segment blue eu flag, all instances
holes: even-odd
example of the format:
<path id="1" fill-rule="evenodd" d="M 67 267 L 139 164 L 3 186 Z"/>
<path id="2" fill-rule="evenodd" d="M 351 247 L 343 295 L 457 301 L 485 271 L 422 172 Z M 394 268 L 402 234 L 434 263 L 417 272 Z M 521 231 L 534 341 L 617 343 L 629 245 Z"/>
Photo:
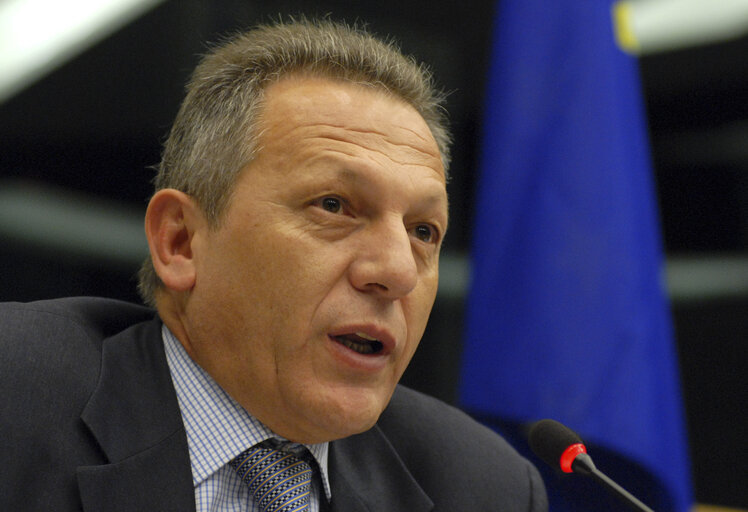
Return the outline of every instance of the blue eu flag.
<path id="1" fill-rule="evenodd" d="M 623 471 L 624 488 L 627 476 L 646 474 L 658 510 L 687 511 L 691 504 L 690 475 L 674 339 L 664 285 L 662 250 L 637 62 L 617 46 L 609 0 L 502 0 L 499 6 L 485 110 L 483 144 L 472 249 L 472 281 L 468 301 L 461 396 L 462 406 L 480 417 L 520 423 L 547 417 L 562 421 L 603 452 L 633 464 L 634 469 Z M 554 503 L 553 482 L 548 483 L 552 510 L 562 510 L 563 503 Z"/>

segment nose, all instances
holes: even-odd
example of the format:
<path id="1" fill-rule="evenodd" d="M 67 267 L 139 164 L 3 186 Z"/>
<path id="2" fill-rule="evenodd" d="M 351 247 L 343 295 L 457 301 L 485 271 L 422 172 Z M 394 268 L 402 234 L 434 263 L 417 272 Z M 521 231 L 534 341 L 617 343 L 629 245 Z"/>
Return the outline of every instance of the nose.
<path id="1" fill-rule="evenodd" d="M 360 233 L 359 246 L 356 256 L 349 269 L 350 281 L 355 288 L 361 291 L 378 295 L 393 300 L 403 297 L 414 289 L 418 280 L 418 266 L 414 255 L 410 237 L 401 219 L 395 219 L 389 222 L 383 222 L 370 226 Z"/>

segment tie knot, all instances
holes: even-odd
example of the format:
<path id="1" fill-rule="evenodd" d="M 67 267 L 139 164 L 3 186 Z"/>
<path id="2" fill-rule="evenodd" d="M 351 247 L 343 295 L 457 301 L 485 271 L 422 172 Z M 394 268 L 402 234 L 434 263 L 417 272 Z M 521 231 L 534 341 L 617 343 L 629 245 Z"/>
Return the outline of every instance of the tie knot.
<path id="1" fill-rule="evenodd" d="M 300 512 L 308 510 L 311 490 L 312 469 L 309 464 L 290 451 L 285 451 L 273 448 L 260 444 L 244 452 L 234 459 L 231 463 L 240 478 L 249 488 L 256 502 L 262 512 Z"/>

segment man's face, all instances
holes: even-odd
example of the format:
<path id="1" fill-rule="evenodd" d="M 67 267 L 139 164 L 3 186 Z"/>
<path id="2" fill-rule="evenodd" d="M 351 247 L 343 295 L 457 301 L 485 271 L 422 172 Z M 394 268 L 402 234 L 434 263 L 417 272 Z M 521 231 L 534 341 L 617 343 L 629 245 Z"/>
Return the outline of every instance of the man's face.
<path id="1" fill-rule="evenodd" d="M 320 442 L 347 436 L 370 428 L 382 412 L 421 339 L 437 290 L 439 249 L 447 224 L 447 199 L 444 173 L 436 143 L 424 121 L 412 107 L 376 89 L 318 78 L 288 78 L 268 87 L 262 122 L 261 149 L 256 159 L 241 173 L 220 228 L 195 232 L 192 243 L 197 278 L 186 305 L 184 319 L 187 350 L 239 403 L 278 434 L 299 442 Z"/>

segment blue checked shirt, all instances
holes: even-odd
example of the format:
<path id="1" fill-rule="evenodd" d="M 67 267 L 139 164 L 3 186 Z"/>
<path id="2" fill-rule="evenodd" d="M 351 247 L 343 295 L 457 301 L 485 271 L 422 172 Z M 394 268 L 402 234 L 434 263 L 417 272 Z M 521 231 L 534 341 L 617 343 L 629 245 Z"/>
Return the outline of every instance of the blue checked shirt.
<path id="1" fill-rule="evenodd" d="M 186 431 L 195 493 L 197 512 L 217 511 L 248 512 L 260 511 L 253 501 L 247 485 L 243 483 L 229 464 L 231 460 L 250 447 L 269 438 L 278 437 L 252 416 L 234 400 L 199 366 L 188 355 L 181 344 L 164 324 L 162 334 L 167 359 Z M 331 498 L 327 467 L 328 443 L 305 445 L 314 457 L 321 471 L 322 486 L 327 500 Z M 310 512 L 319 512 L 322 491 L 313 484 Z"/>

